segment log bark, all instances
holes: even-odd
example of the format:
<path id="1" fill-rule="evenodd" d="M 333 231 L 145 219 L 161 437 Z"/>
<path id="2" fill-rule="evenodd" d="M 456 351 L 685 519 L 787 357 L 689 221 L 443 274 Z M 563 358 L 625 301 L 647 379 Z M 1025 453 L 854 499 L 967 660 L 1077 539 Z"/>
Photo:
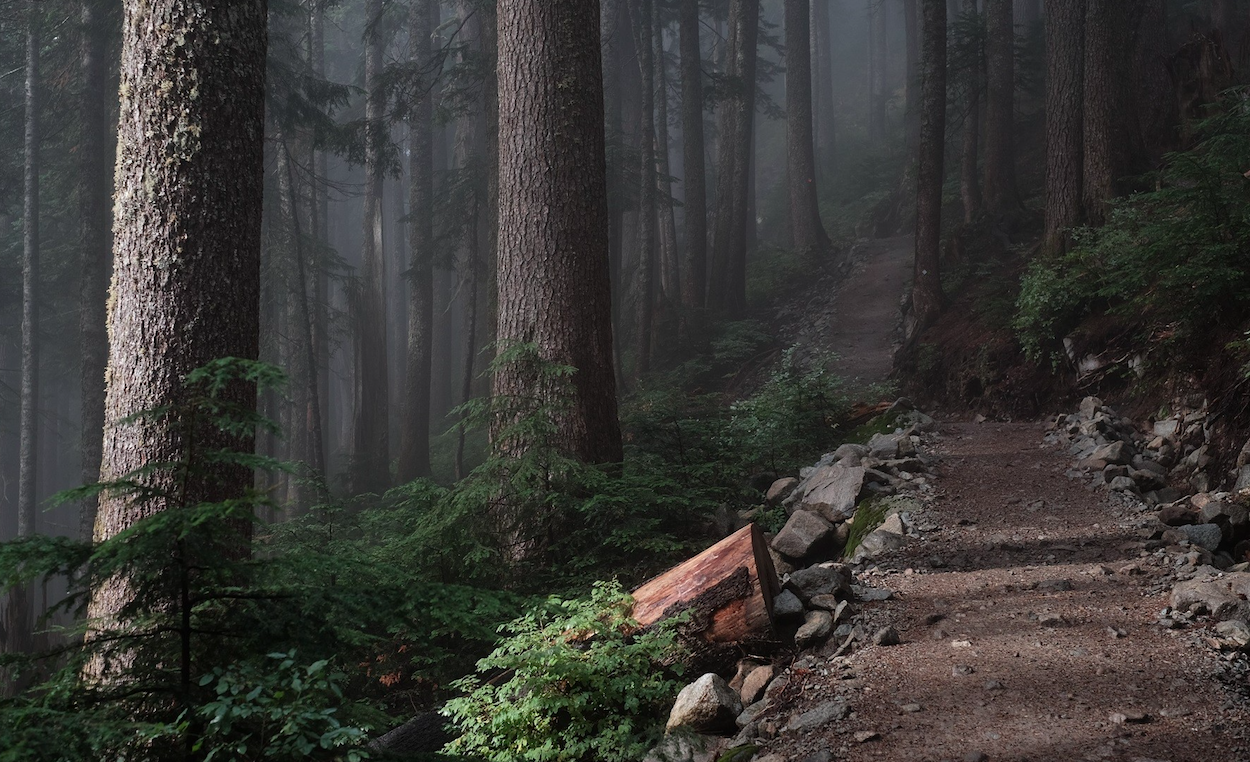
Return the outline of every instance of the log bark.
<path id="1" fill-rule="evenodd" d="M 706 644 L 735 644 L 768 641 L 774 633 L 772 609 L 774 597 L 780 593 L 780 585 L 761 531 L 757 525 L 751 524 L 717 543 L 707 550 L 652 579 L 632 592 L 635 602 L 632 617 L 645 627 L 690 610 L 691 621 L 687 631 L 695 634 Z"/>

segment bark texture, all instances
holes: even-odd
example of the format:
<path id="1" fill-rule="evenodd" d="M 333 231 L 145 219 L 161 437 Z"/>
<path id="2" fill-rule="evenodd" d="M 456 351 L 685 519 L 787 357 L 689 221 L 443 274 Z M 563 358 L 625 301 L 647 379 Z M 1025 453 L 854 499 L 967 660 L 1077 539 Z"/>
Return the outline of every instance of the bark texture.
<path id="1" fill-rule="evenodd" d="M 817 195 L 815 150 L 813 124 L 810 7 L 809 0 L 785 0 L 787 162 L 791 226 L 794 248 L 801 252 L 827 252 L 830 246 L 830 241 L 820 218 Z"/>
<path id="2" fill-rule="evenodd" d="M 630 4 L 638 63 L 642 83 L 639 132 L 640 184 L 638 205 L 637 272 L 635 283 L 637 350 L 635 375 L 639 377 L 649 372 L 652 352 L 655 305 L 656 239 L 656 170 L 654 45 L 652 40 L 653 0 L 636 0 Z"/>
<path id="3" fill-rule="evenodd" d="M 1080 223 L 1082 216 L 1083 162 L 1083 108 L 1084 24 L 1086 0 L 1052 0 L 1048 7 L 1046 35 L 1046 150 L 1044 251 L 1052 255 L 1064 254 L 1069 243 L 1068 230 Z"/>
<path id="4" fill-rule="evenodd" d="M 982 202 L 979 161 L 982 101 L 981 94 L 984 82 L 984 56 L 977 56 L 972 63 L 974 68 L 968 73 L 969 81 L 967 91 L 961 150 L 960 190 L 965 222 L 972 223 L 981 210 Z M 962 14 L 978 13 L 977 0 L 963 0 Z"/>
<path id="5" fill-rule="evenodd" d="M 408 302 L 407 361 L 405 374 L 402 435 L 398 469 L 401 483 L 430 474 L 430 419 L 433 330 L 433 170 L 433 79 L 438 73 L 431 64 L 433 31 L 439 24 L 439 4 L 430 0 L 411 3 L 409 21 L 412 59 L 423 74 L 420 85 L 422 92 L 415 104 L 409 121 L 410 137 L 409 241 L 410 257 Z"/>
<path id="6" fill-rule="evenodd" d="M 917 168 L 918 186 L 914 282 L 911 297 L 912 324 L 910 334 L 914 338 L 934 321 L 942 306 L 940 267 L 941 218 L 946 107 L 946 42 L 947 10 L 945 0 L 922 0 L 922 54 L 921 58 L 922 100 L 920 151 Z"/>
<path id="7" fill-rule="evenodd" d="M 992 214 L 1001 214 L 1017 206 L 1019 202 L 1016 187 L 1014 145 L 1014 33 L 1012 0 L 985 0 L 986 38 L 986 69 L 987 73 L 984 178 L 983 192 L 985 205 Z"/>
<path id="8" fill-rule="evenodd" d="M 111 264 L 111 230 L 112 176 L 109 158 L 113 153 L 109 116 L 107 44 L 112 22 L 102 10 L 100 0 L 83 0 L 80 9 L 81 34 L 80 63 L 83 79 L 80 99 L 81 133 L 79 148 L 80 260 L 80 279 L 81 433 L 82 483 L 95 483 L 99 476 L 104 420 L 105 369 L 107 360 L 106 302 Z M 79 535 L 82 540 L 91 539 L 97 503 L 92 497 L 81 505 Z"/>
<path id="9" fill-rule="evenodd" d="M 672 187 L 672 169 L 670 163 L 669 90 L 668 58 L 664 43 L 665 32 L 660 3 L 653 3 L 653 33 L 655 50 L 656 104 L 656 149 L 658 225 L 660 242 L 660 285 L 663 298 L 661 302 L 661 319 L 670 307 L 680 303 L 680 268 Z"/>
<path id="10" fill-rule="evenodd" d="M 106 404 L 107 429 L 101 469 L 102 480 L 116 480 L 154 461 L 184 460 L 189 446 L 251 449 L 252 437 L 228 437 L 208 426 L 188 433 L 196 442 L 188 442 L 170 421 L 143 419 L 119 423 L 136 413 L 186 401 L 185 374 L 220 357 L 257 358 L 259 350 L 259 267 L 263 182 L 264 92 L 267 16 L 264 0 L 205 5 L 191 0 L 163 0 L 125 5 L 114 217 L 115 261 L 108 311 L 110 342 Z M 125 496 L 108 493 L 101 501 L 95 529 L 96 541 L 112 537 L 136 521 L 168 507 L 162 499 L 136 502 Z M 224 465 L 208 469 L 185 487 L 187 502 L 215 501 L 238 496 L 253 482 L 247 467 Z M 93 618 L 109 618 L 126 600 L 124 579 L 97 588 L 88 611 Z M 231 402 L 243 407 L 255 406 L 255 388 L 241 383 L 225 391 Z M 172 476 L 162 472 L 144 477 L 160 484 Z"/>
<path id="11" fill-rule="evenodd" d="M 534 344 L 543 360 L 576 368 L 567 390 L 543 389 L 542 382 L 517 363 L 499 369 L 493 390 L 498 398 L 537 397 L 551 407 L 562 448 L 588 462 L 617 462 L 622 456 L 612 356 L 603 100 L 598 8 L 581 0 L 499 0 L 500 187 L 498 338 L 502 348 L 521 342 Z M 556 391 L 569 396 L 554 400 Z"/>
<path id="12" fill-rule="evenodd" d="M 704 127 L 704 102 L 698 0 L 682 0 L 680 10 L 680 31 L 684 196 L 684 216 L 686 252 L 681 273 L 682 303 L 686 309 L 699 309 L 705 305 L 707 274 L 707 202 Z"/>
<path id="13" fill-rule="evenodd" d="M 36 518 L 36 505 L 39 387 L 38 307 L 40 270 L 40 170 L 39 151 L 41 139 L 39 114 L 40 106 L 40 39 L 39 16 L 41 10 L 37 0 L 28 0 L 24 96 L 24 175 L 22 289 L 20 409 L 19 416 L 19 468 L 17 533 L 20 538 L 35 534 Z"/>
<path id="14" fill-rule="evenodd" d="M 731 0 L 729 22 L 726 80 L 732 94 L 722 103 L 718 159 L 716 227 L 713 242 L 713 263 L 709 277 L 708 307 L 739 315 L 745 308 L 745 268 L 749 227 L 753 230 L 754 222 L 751 218 L 751 172 L 756 83 L 757 46 L 759 19 L 759 0 Z"/>
<path id="15" fill-rule="evenodd" d="M 830 24 L 830 4 L 822 0 L 812 4 L 812 22 L 814 29 L 816 75 L 812 78 L 814 82 L 816 150 L 819 174 L 822 180 L 837 171 L 837 156 L 836 119 L 833 94 L 832 31 Z"/>
<path id="16" fill-rule="evenodd" d="M 381 28 L 383 5 L 382 0 L 367 0 L 365 5 L 364 64 L 366 100 L 365 117 L 365 191 L 363 213 L 360 308 L 358 313 L 360 345 L 355 427 L 355 491 L 360 492 L 382 492 L 389 486 L 389 368 L 388 363 L 385 252 L 383 238 L 383 185 L 382 144 L 388 133 L 383 123 L 384 97 L 380 81 L 383 65 L 383 49 Z"/>
<path id="17" fill-rule="evenodd" d="M 1134 0 L 1088 0 L 1085 27 L 1084 92 L 1084 159 L 1083 200 L 1087 222 L 1100 226 L 1105 220 L 1107 201 L 1116 196 L 1116 180 L 1127 172 L 1130 161 L 1135 124 L 1130 128 L 1130 115 L 1135 114 L 1130 95 L 1133 34 L 1130 26 L 1137 18 Z"/>

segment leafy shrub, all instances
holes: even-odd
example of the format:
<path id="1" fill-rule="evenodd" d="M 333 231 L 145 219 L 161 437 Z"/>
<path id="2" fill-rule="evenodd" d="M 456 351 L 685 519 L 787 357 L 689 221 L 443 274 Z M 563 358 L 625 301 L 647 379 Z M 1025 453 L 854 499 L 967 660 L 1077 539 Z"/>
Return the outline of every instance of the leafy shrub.
<path id="1" fill-rule="evenodd" d="M 676 633 L 673 626 L 642 630 L 628 617 L 632 602 L 616 583 L 597 583 L 589 600 L 550 599 L 546 605 L 506 625 L 507 638 L 489 655 L 478 663 L 478 674 L 457 682 L 464 695 L 449 702 L 444 710 L 463 735 L 447 746 L 449 752 L 504 762 L 566 762 L 585 761 L 622 762 L 637 760 L 660 737 L 659 721 L 681 685 L 675 679 L 680 673 Z"/>
<path id="2" fill-rule="evenodd" d="M 1227 94 L 1223 112 L 1207 120 L 1199 129 L 1203 139 L 1191 150 L 1170 155 L 1157 179 L 1157 189 L 1131 196 L 1115 206 L 1105 227 L 1078 231 L 1076 247 L 1065 257 L 1036 261 L 1024 278 L 1014 323 L 1023 345 L 1033 357 L 1059 356 L 1058 341 L 1092 313 L 1105 312 L 1138 326 L 1143 338 L 1162 335 L 1184 340 L 1216 325 L 1236 323 L 1250 311 L 1250 179 L 1244 174 L 1250 163 L 1250 143 L 1244 139 L 1250 127 L 1250 107 L 1245 90 Z"/>

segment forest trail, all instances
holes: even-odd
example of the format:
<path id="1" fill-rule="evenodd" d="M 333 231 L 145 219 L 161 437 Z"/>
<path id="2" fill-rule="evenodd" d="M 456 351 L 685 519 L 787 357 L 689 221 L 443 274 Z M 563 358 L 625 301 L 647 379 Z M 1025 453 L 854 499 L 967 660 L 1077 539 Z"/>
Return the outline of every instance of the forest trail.
<path id="1" fill-rule="evenodd" d="M 1250 759 L 1244 710 L 1218 682 L 1224 672 L 1215 652 L 1195 642 L 1195 629 L 1166 630 L 1156 619 L 1168 603 L 1170 555 L 1147 554 L 1133 522 L 1136 510 L 1107 493 L 1065 475 L 1070 463 L 1063 451 L 1043 446 L 1044 425 L 1034 423 L 944 423 L 932 446 L 939 463 L 934 504 L 917 517 L 927 532 L 859 577 L 858 582 L 895 591 L 889 601 L 861 604 L 866 631 L 890 625 L 902 635 L 899 646 L 867 646 L 846 657 L 812 654 L 791 666 L 792 684 L 785 691 L 795 715 L 842 697 L 854 712 L 847 720 L 799 733 L 782 733 L 767 749 L 788 760 L 1012 761 L 1109 760 L 1128 762 L 1217 762 Z"/>
<path id="2" fill-rule="evenodd" d="M 901 300 L 910 282 L 914 249 L 911 235 L 866 241 L 855 246 L 849 256 L 849 268 L 840 268 L 816 280 L 804 295 L 792 302 L 788 312 L 782 315 L 784 337 L 788 343 L 799 345 L 808 354 L 833 353 L 838 358 L 829 365 L 832 371 L 859 386 L 886 381 L 893 367 L 893 356 L 898 344 Z"/>

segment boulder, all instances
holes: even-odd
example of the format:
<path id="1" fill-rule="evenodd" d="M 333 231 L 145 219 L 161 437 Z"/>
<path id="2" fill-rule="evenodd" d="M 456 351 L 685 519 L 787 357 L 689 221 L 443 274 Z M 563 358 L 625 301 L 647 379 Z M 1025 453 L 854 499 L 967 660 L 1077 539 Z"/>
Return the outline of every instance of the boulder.
<path id="1" fill-rule="evenodd" d="M 1212 524 L 1189 524 L 1178 527 L 1186 536 L 1192 544 L 1210 551 L 1215 551 L 1223 540 L 1223 536 L 1219 526 Z"/>
<path id="2" fill-rule="evenodd" d="M 748 674 L 739 691 L 743 704 L 749 706 L 755 703 L 763 696 L 764 692 L 774 675 L 774 667 L 770 665 L 765 665 L 753 670 Z"/>
<path id="3" fill-rule="evenodd" d="M 1081 418 L 1088 420 L 1093 418 L 1099 411 L 1103 404 L 1101 400 L 1094 396 L 1088 396 L 1081 401 L 1079 409 Z"/>
<path id="4" fill-rule="evenodd" d="M 790 495 L 799 484 L 799 480 L 794 477 L 784 477 L 773 482 L 766 494 L 766 501 L 771 505 L 779 505 Z"/>
<path id="5" fill-rule="evenodd" d="M 1214 629 L 1217 634 L 1238 648 L 1243 648 L 1250 643 L 1250 625 L 1243 621 L 1236 619 L 1229 619 L 1216 624 Z"/>
<path id="6" fill-rule="evenodd" d="M 804 610 L 803 604 L 797 596 L 791 590 L 784 590 L 774 599 L 773 606 L 774 617 L 779 620 L 793 618 L 801 616 Z"/>
<path id="7" fill-rule="evenodd" d="M 798 510 L 789 519 L 784 527 L 771 542 L 772 547 L 784 556 L 794 559 L 806 558 L 828 548 L 833 544 L 834 526 L 815 513 L 804 510 Z"/>
<path id="8" fill-rule="evenodd" d="M 1177 527 L 1189 524 L 1198 523 L 1200 515 L 1188 505 L 1181 503 L 1164 506 L 1157 514 L 1159 521 L 1168 526 Z"/>
<path id="9" fill-rule="evenodd" d="M 833 618 L 830 612 L 822 610 L 815 610 L 807 612 L 804 623 L 795 634 L 795 644 L 800 648 L 821 644 L 830 634 L 833 624 Z"/>
<path id="10" fill-rule="evenodd" d="M 709 733 L 733 732 L 737 728 L 735 720 L 743 709 L 741 699 L 718 674 L 707 673 L 681 690 L 672 709 L 665 729 L 671 731 L 678 727 L 686 727 L 696 732 Z"/>
<path id="11" fill-rule="evenodd" d="M 833 563 L 824 563 L 793 572 L 785 586 L 794 592 L 802 601 L 810 601 L 814 596 L 826 594 L 845 595 L 850 591 L 851 575 L 846 565 Z"/>
<path id="12" fill-rule="evenodd" d="M 1121 441 L 1116 441 L 1104 445 L 1096 449 L 1090 457 L 1091 460 L 1101 460 L 1108 464 L 1121 465 L 1128 465 L 1131 460 L 1131 453 L 1128 445 Z"/>
<path id="13" fill-rule="evenodd" d="M 901 436 L 898 434 L 887 434 L 879 433 L 873 435 L 868 443 L 869 453 L 871 457 L 883 460 L 888 460 L 897 458 L 899 454 L 899 449 Z"/>
<path id="14" fill-rule="evenodd" d="M 1243 494 L 1250 491 L 1250 464 L 1243 465 L 1239 468 L 1234 490 L 1238 494 Z"/>
<path id="15" fill-rule="evenodd" d="M 805 482 L 803 487 L 804 491 L 799 503 L 801 509 L 817 513 L 831 523 L 836 523 L 850 517 L 854 512 L 856 500 L 863 486 L 865 471 L 862 466 L 845 466 L 838 463 L 820 469 Z"/>
<path id="16" fill-rule="evenodd" d="M 869 448 L 863 445 L 849 443 L 841 445 L 835 449 L 831 455 L 831 462 L 838 462 L 852 460 L 856 462 L 849 465 L 857 465 L 860 460 L 869 455 Z"/>
<path id="17" fill-rule="evenodd" d="M 1176 436 L 1180 424 L 1179 420 L 1174 418 L 1157 421 L 1153 424 L 1153 434 L 1157 437 L 1168 439 Z"/>
<path id="18" fill-rule="evenodd" d="M 787 724 L 786 729 L 790 731 L 803 731 L 825 726 L 829 723 L 846 718 L 850 712 L 847 704 L 838 700 L 833 700 L 820 705 L 806 712 L 793 716 Z"/>
<path id="19" fill-rule="evenodd" d="M 1250 518 L 1250 512 L 1245 508 L 1235 503 L 1228 503 L 1221 501 L 1212 501 L 1203 506 L 1200 512 L 1203 521 L 1209 523 L 1227 524 L 1233 527 L 1239 527 L 1246 524 Z"/>
<path id="20" fill-rule="evenodd" d="M 643 757 L 643 762 L 712 762 L 717 759 L 719 746 L 724 741 L 693 733 L 684 732 L 666 736 Z"/>
<path id="21" fill-rule="evenodd" d="M 901 534 L 878 529 L 870 533 L 862 539 L 854 554 L 853 561 L 857 563 L 867 559 L 874 558 L 892 550 L 899 548 L 906 542 L 906 538 Z"/>
<path id="22" fill-rule="evenodd" d="M 1196 614 L 1206 614 L 1217 620 L 1236 618 L 1250 620 L 1250 606 L 1245 602 L 1250 591 L 1250 572 L 1230 572 L 1218 577 L 1205 577 L 1178 583 L 1172 590 L 1170 603 L 1172 610 Z"/>

